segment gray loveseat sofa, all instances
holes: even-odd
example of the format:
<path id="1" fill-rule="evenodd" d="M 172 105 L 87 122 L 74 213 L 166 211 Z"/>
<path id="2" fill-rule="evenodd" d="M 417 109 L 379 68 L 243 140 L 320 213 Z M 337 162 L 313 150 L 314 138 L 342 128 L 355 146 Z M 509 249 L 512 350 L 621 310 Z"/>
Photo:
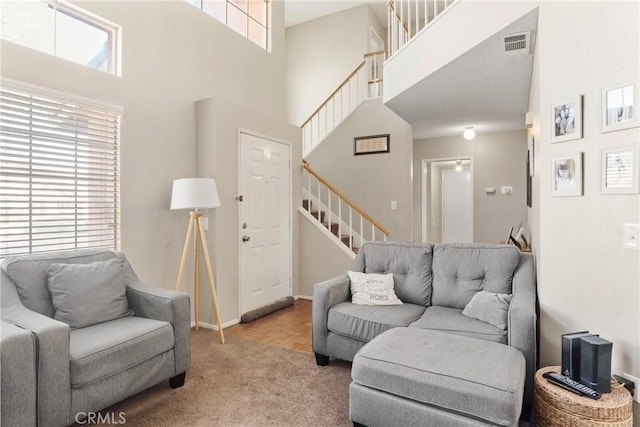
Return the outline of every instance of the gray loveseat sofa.
<path id="1" fill-rule="evenodd" d="M 533 378 L 536 367 L 536 283 L 533 255 L 522 253 L 513 246 L 477 244 L 449 244 L 433 245 L 416 243 L 368 242 L 361 247 L 349 271 L 394 275 L 394 290 L 403 305 L 378 306 L 356 305 L 351 303 L 350 280 L 347 274 L 316 284 L 314 288 L 312 316 L 313 347 L 318 365 L 327 365 L 330 357 L 351 361 L 359 350 L 367 343 L 383 332 L 396 327 L 420 328 L 501 343 L 517 348 L 525 357 L 525 382 L 522 415 L 529 415 L 533 392 Z M 481 292 L 512 295 L 505 314 L 506 325 L 497 325 L 462 314 L 475 295 Z M 487 313 L 485 320 L 493 320 L 495 313 Z"/>
<path id="2" fill-rule="evenodd" d="M 35 418 L 39 426 L 59 426 L 82 422 L 83 418 L 169 378 L 172 388 L 181 386 L 191 362 L 190 337 L 190 306 L 188 294 L 142 286 L 123 253 L 109 250 L 83 250 L 6 258 L 2 265 L 1 289 L 2 321 L 16 326 L 34 336 L 36 360 L 31 372 L 15 372 L 21 365 L 14 363 L 7 365 L 12 372 L 3 371 L 3 411 L 5 397 L 19 391 L 5 388 L 5 376 L 30 378 L 35 376 L 37 404 Z M 74 290 L 82 289 L 88 282 L 97 283 L 94 294 L 82 295 Z M 113 295 L 98 288 L 102 285 L 121 290 Z M 22 404 L 26 410 L 33 405 L 26 399 Z M 3 358 L 11 359 L 14 355 L 3 353 Z M 101 283 L 105 276 L 111 278 Z"/>

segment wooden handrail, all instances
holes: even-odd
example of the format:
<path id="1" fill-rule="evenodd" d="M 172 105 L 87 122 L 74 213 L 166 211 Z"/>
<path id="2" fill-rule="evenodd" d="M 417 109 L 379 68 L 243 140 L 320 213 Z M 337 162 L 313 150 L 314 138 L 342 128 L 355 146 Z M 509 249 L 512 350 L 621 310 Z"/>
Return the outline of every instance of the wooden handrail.
<path id="1" fill-rule="evenodd" d="M 365 212 L 345 195 L 337 189 L 330 183 L 327 181 L 311 168 L 307 160 L 303 160 L 303 168 L 307 171 L 328 188 L 352 208 L 366 219 L 386 236 L 389 236 L 389 231 Z"/>
<path id="2" fill-rule="evenodd" d="M 359 70 L 365 65 L 365 61 L 361 62 L 355 70 L 339 85 L 338 88 L 333 91 L 320 105 L 309 117 L 300 127 L 304 127 L 325 105 L 336 93 L 340 91 Z"/>
<path id="3" fill-rule="evenodd" d="M 351 74 L 331 93 L 309 117 L 300 127 L 304 127 L 331 99 L 335 94 L 339 92 L 360 69 L 365 66 L 367 57 L 374 56 L 383 53 L 387 52 L 386 48 L 381 50 L 364 54 L 365 60 L 357 66 Z"/>
<path id="4" fill-rule="evenodd" d="M 386 49 L 382 49 L 377 51 L 364 54 L 365 59 L 366 58 L 372 56 L 378 55 L 379 54 L 386 53 L 387 51 Z"/>

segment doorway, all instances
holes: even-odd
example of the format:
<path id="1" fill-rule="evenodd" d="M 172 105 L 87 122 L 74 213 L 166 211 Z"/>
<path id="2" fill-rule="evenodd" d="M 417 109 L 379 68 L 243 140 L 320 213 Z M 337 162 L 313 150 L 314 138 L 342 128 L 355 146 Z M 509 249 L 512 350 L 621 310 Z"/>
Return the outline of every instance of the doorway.
<path id="1" fill-rule="evenodd" d="M 434 244 L 448 242 L 473 242 L 473 173 L 472 160 L 469 156 L 460 158 L 424 159 L 421 164 L 422 174 L 422 188 L 421 219 L 422 241 Z"/>
<path id="2" fill-rule="evenodd" d="M 291 223 L 291 148 L 289 144 L 269 138 L 240 131 L 239 138 L 239 193 L 242 197 L 239 207 L 239 284 L 240 314 L 268 305 L 279 299 L 292 294 L 291 283 L 292 272 Z"/>

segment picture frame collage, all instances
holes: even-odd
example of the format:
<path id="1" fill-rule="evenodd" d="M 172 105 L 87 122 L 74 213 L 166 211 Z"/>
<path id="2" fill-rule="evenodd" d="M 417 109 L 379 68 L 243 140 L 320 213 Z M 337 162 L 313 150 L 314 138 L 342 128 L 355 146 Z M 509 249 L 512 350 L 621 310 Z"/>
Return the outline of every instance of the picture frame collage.
<path id="1" fill-rule="evenodd" d="M 629 145 L 601 149 L 600 194 L 637 194 L 640 190 L 640 151 L 638 141 L 630 141 Z M 640 126 L 640 81 L 636 80 L 619 84 L 602 89 L 601 98 L 601 133 L 605 133 L 633 128 Z M 584 95 L 579 95 L 574 98 L 551 104 L 551 144 L 583 139 L 583 117 Z M 583 167 L 583 151 L 576 153 L 552 158 L 551 170 L 552 196 L 582 196 L 584 192 Z"/>

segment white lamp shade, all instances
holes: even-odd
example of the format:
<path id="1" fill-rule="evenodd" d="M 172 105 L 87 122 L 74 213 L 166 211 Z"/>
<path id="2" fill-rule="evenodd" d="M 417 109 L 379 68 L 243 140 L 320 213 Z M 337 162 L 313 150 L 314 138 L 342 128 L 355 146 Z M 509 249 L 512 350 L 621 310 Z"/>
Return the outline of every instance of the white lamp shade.
<path id="1" fill-rule="evenodd" d="M 171 203 L 171 210 L 184 209 L 202 209 L 215 208 L 220 206 L 220 202 L 215 180 L 210 178 L 186 178 L 184 179 L 178 179 L 173 181 L 173 185 Z"/>

